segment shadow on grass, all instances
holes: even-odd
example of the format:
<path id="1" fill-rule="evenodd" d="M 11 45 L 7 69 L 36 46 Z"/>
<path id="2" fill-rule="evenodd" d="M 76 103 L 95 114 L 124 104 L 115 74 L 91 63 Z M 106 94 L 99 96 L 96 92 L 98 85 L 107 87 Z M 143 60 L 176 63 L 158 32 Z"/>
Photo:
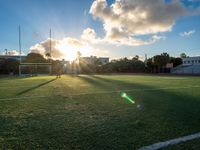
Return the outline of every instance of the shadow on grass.
<path id="1" fill-rule="evenodd" d="M 55 79 L 52 79 L 48 81 L 42 83 L 30 88 L 16 94 L 18 96 L 26 93 L 33 90 L 48 84 L 56 80 L 58 78 L 53 78 Z"/>
<path id="2" fill-rule="evenodd" d="M 0 116 L 0 123 L 3 127 L 2 130 L 8 131 L 9 135 L 2 135 L 3 139 L 8 139 L 6 145 L 12 145 L 15 149 L 17 145 L 20 149 L 24 142 L 25 144 L 27 139 L 32 139 L 29 149 L 36 149 L 35 145 L 39 145 L 41 149 L 48 149 L 50 144 L 52 149 L 80 149 L 137 149 L 142 146 L 152 144 L 156 142 L 168 140 L 180 136 L 190 134 L 199 130 L 200 130 L 200 116 L 200 103 L 198 95 L 194 96 L 188 95 L 182 91 L 158 89 L 157 85 L 147 85 L 133 82 L 135 80 L 126 81 L 104 76 L 76 76 L 81 80 L 87 82 L 100 90 L 104 91 L 119 86 L 123 89 L 152 89 L 152 91 L 139 90 L 127 92 L 129 94 L 135 96 L 137 102 L 143 104 L 143 108 L 139 110 L 135 105 L 126 104 L 122 101 L 116 101 L 116 94 L 110 93 L 100 96 L 91 96 L 86 95 L 74 97 L 74 101 L 79 101 L 81 104 L 72 103 L 72 101 L 55 101 L 57 105 L 55 110 L 55 103 L 52 104 L 48 102 L 49 106 L 46 110 L 46 113 L 38 113 L 31 118 L 26 117 L 24 123 L 20 126 L 16 126 L 16 124 L 20 118 L 15 117 L 16 123 L 11 121 L 4 121 L 7 119 L 4 115 Z M 21 139 L 21 132 L 15 132 L 19 130 L 22 131 L 24 138 L 20 141 L 13 141 L 9 140 L 11 136 L 15 134 Z M 7 127 L 16 128 L 13 130 L 7 129 Z M 31 129 L 37 129 L 37 133 L 36 131 Z M 95 102 L 99 100 L 98 104 Z M 196 89 L 190 89 L 191 91 Z M 59 105 L 58 102 L 62 102 Z M 27 105 L 31 105 L 28 102 Z M 13 102 L 9 104 L 12 105 Z M 25 148 L 27 149 L 27 144 Z"/>
<path id="3" fill-rule="evenodd" d="M 130 82 L 122 80 L 116 80 L 116 78 L 105 78 L 105 76 L 98 76 L 94 75 L 91 75 L 87 76 L 79 76 L 77 77 L 86 82 L 87 82 L 92 85 L 96 85 L 94 86 L 101 90 L 114 90 L 119 91 L 123 90 L 138 89 L 145 89 L 150 88 L 150 89 L 153 87 L 148 87 L 147 85 L 139 84 L 132 82 Z"/>
<path id="4" fill-rule="evenodd" d="M 109 85 L 108 83 L 102 82 L 102 80 L 98 80 L 95 78 L 94 77 L 96 76 L 90 75 L 83 75 L 85 76 L 79 75 L 81 76 L 77 76 L 78 78 L 89 83 L 89 84 L 97 86 L 102 88 Z"/>
<path id="5" fill-rule="evenodd" d="M 136 102 L 142 105 L 142 109 L 135 114 L 134 110 L 136 106 L 131 108 L 127 105 L 126 108 L 126 113 L 130 114 L 121 118 L 120 117 L 121 122 L 128 122 L 124 126 L 122 123 L 112 120 L 107 120 L 107 122 L 104 122 L 103 125 L 110 129 L 109 125 L 110 124 L 122 124 L 117 126 L 113 125 L 111 129 L 115 131 L 120 130 L 120 136 L 129 137 L 123 140 L 113 132 L 112 134 L 114 138 L 109 139 L 112 146 L 115 140 L 120 143 L 116 149 L 122 145 L 127 142 L 132 143 L 120 148 L 122 149 L 131 149 L 138 148 L 141 146 L 152 144 L 156 142 L 163 141 L 194 133 L 200 131 L 200 127 L 199 126 L 200 122 L 199 118 L 200 110 L 200 103 L 198 95 L 194 96 L 190 95 L 187 95 L 187 92 L 190 93 L 189 91 L 193 92 L 195 89 L 179 89 L 160 89 L 155 85 L 148 85 L 132 82 L 121 80 L 114 78 L 106 78 L 106 76 L 90 76 L 79 76 L 80 79 L 85 81 L 91 84 L 95 84 L 99 89 L 104 90 L 111 85 L 115 87 L 118 86 L 124 90 L 127 89 L 137 89 L 126 93 L 132 95 L 136 98 Z M 140 131 L 135 130 L 131 124 L 133 121 L 135 116 L 145 127 Z M 102 143 L 107 143 L 107 141 L 101 140 Z M 111 93 L 111 97 L 116 96 Z M 92 133 L 93 137 L 97 133 Z M 106 102 L 105 102 L 102 98 L 102 103 Z M 135 148 L 131 147 L 135 144 Z M 183 92 L 186 90 L 188 91 L 185 93 Z M 124 109 L 122 105 L 121 110 Z M 106 103 L 105 107 L 109 104 Z M 108 108 L 112 106 L 110 104 Z M 129 129 L 128 131 L 123 129 Z M 135 135 L 131 134 L 135 132 Z M 121 105 L 122 103 L 118 103 Z M 142 141 L 141 143 L 138 141 Z"/>

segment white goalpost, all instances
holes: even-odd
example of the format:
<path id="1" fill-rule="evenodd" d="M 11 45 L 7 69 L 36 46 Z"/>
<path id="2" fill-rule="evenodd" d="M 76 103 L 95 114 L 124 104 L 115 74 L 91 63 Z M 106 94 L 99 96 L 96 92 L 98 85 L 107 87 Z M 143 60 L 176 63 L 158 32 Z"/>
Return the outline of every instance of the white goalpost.
<path id="1" fill-rule="evenodd" d="M 21 49 L 21 29 L 19 25 L 19 49 L 20 53 L 19 51 L 20 56 L 19 71 L 19 76 L 34 76 L 51 75 L 52 73 L 52 69 L 51 52 L 51 28 L 50 31 L 50 37 L 49 48 L 50 46 L 49 52 L 49 56 L 48 58 L 50 62 L 46 63 L 36 62 L 32 63 L 26 62 L 22 62 Z"/>
<path id="2" fill-rule="evenodd" d="M 52 64 L 50 63 L 20 63 L 19 68 L 19 76 L 38 76 L 47 75 L 51 75 L 52 69 Z"/>

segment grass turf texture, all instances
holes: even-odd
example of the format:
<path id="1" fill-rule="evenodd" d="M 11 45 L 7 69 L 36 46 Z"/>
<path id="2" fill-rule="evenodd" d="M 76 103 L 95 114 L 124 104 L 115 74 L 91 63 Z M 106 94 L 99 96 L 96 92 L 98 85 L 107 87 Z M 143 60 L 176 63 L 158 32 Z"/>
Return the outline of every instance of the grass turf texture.
<path id="1" fill-rule="evenodd" d="M 137 76 L 123 75 L 101 76 L 97 76 L 64 76 L 60 79 L 56 79 L 52 76 L 46 77 L 15 78 L 15 77 L 0 78 L 0 149 L 137 149 L 143 146 L 195 133 L 200 131 L 200 77 L 175 77 L 153 76 Z M 167 148 L 168 149 L 195 149 L 200 147 L 199 139 L 190 142 Z M 136 105 L 122 99 L 119 91 L 125 91 L 136 103 Z M 20 98 L 18 99 L 8 99 L 10 98 Z"/>

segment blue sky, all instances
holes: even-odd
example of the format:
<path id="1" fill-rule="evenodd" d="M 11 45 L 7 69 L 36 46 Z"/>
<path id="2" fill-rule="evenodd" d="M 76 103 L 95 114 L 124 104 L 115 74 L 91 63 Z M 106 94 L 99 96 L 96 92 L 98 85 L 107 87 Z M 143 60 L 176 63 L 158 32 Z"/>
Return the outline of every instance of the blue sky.
<path id="1" fill-rule="evenodd" d="M 50 27 L 52 30 L 52 35 L 54 39 L 61 40 L 64 38 L 68 37 L 80 40 L 82 33 L 85 29 L 89 28 L 95 31 L 96 39 L 105 39 L 106 35 L 110 30 L 105 29 L 104 26 L 107 18 L 106 18 L 100 14 L 90 13 L 90 9 L 94 2 L 93 0 L 0 0 L 0 49 L 0 53 L 3 53 L 5 48 L 9 50 L 18 50 L 18 27 L 20 24 L 22 31 L 22 49 L 25 54 L 29 52 L 31 47 L 48 39 Z M 174 56 L 178 56 L 182 51 L 191 56 L 196 55 L 200 55 L 200 16 L 198 12 L 194 15 L 185 15 L 177 17 L 170 31 L 169 31 L 138 35 L 133 36 L 143 40 L 150 38 L 153 34 L 162 37 L 164 37 L 153 43 L 149 44 L 142 44 L 138 46 L 123 43 L 122 41 L 118 44 L 109 43 L 103 44 L 91 44 L 90 48 L 96 48 L 99 50 L 94 52 L 94 55 L 107 56 L 112 58 L 127 57 L 138 55 L 144 56 L 146 53 L 149 57 L 163 52 L 167 52 Z M 199 9 L 200 4 L 200 0 L 182 0 L 183 6 L 192 11 Z M 108 7 L 116 1 L 112 0 L 106 2 Z M 174 0 L 167 0 L 166 3 L 170 3 Z M 188 35 L 189 31 L 194 31 L 189 34 Z M 126 36 L 132 36 L 131 32 L 130 34 Z M 70 52 L 66 48 L 66 51 Z M 135 29 L 133 32 L 135 34 Z"/>

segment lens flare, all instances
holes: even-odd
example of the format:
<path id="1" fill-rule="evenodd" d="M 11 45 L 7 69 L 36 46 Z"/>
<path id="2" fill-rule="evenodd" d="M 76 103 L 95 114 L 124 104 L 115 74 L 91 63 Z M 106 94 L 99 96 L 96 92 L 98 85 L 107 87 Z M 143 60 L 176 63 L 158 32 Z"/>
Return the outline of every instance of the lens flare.
<path id="1" fill-rule="evenodd" d="M 126 93 L 122 92 L 121 95 L 121 97 L 130 102 L 133 104 L 135 104 L 135 100 L 134 102 Z"/>

